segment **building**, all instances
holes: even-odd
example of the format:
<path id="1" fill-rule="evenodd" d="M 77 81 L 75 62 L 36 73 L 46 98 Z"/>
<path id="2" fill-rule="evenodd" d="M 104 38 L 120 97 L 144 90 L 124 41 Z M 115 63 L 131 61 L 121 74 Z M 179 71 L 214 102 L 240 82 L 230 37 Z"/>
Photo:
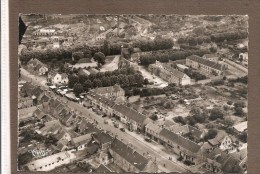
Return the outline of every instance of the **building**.
<path id="1" fill-rule="evenodd" d="M 224 73 L 223 71 L 227 69 L 227 66 L 225 65 L 220 64 L 216 62 L 212 61 L 206 59 L 195 55 L 191 55 L 186 58 L 186 65 L 194 69 L 200 70 L 202 72 L 206 74 L 223 75 Z"/>
<path id="2" fill-rule="evenodd" d="M 49 28 L 44 28 L 40 29 L 35 32 L 34 33 L 35 36 L 52 36 L 57 35 L 57 33 L 55 29 Z"/>
<path id="3" fill-rule="evenodd" d="M 61 73 L 56 73 L 52 74 L 49 74 L 48 77 L 48 82 L 49 82 L 55 85 L 64 85 L 68 83 L 69 79 L 68 80 L 68 75 L 65 73 L 59 74 Z"/>
<path id="4" fill-rule="evenodd" d="M 217 147 L 222 150 L 224 151 L 229 149 L 233 149 L 233 142 L 230 136 L 228 135 L 223 131 L 219 131 L 215 138 L 208 140 L 208 141 L 213 147 Z"/>
<path id="5" fill-rule="evenodd" d="M 135 151 L 135 149 L 129 145 L 128 145 L 117 139 L 115 139 L 112 143 L 109 152 L 111 154 L 114 163 L 126 172 L 143 172 L 154 173 L 158 171 L 158 167 L 156 163 L 156 161 L 152 161 L 152 159 L 147 158 Z"/>
<path id="6" fill-rule="evenodd" d="M 243 121 L 245 122 L 242 122 L 233 126 L 233 128 L 237 133 L 241 133 L 245 131 L 247 131 L 247 126 L 248 122 L 247 121 Z"/>
<path id="7" fill-rule="evenodd" d="M 160 143 L 169 147 L 173 150 L 173 152 L 177 154 L 185 160 L 188 160 L 195 163 L 195 164 L 201 162 L 200 150 L 201 146 L 194 142 L 188 139 L 169 130 L 170 129 L 163 128 L 159 134 L 160 138 Z"/>
<path id="8" fill-rule="evenodd" d="M 215 54 L 206 54 L 202 56 L 202 58 L 212 61 L 216 61 L 214 62 L 218 61 L 219 57 Z"/>
<path id="9" fill-rule="evenodd" d="M 143 132 L 145 131 L 145 127 L 148 123 L 152 121 L 152 120 L 145 115 L 144 115 L 133 109 L 122 104 L 115 104 L 113 107 L 113 116 L 117 118 L 118 120 L 127 125 L 129 130 L 134 131 Z"/>
<path id="10" fill-rule="evenodd" d="M 47 66 L 37 59 L 36 58 L 32 58 L 27 64 L 28 71 L 29 71 L 34 74 L 41 76 L 46 74 L 48 71 L 48 70 Z"/>
<path id="11" fill-rule="evenodd" d="M 93 92 L 105 97 L 110 99 L 115 100 L 118 98 L 123 98 L 124 100 L 125 94 L 124 88 L 123 90 L 119 85 L 116 84 L 116 85 L 108 87 L 102 87 L 93 89 Z"/>
<path id="12" fill-rule="evenodd" d="M 239 55 L 239 59 L 240 59 L 245 62 L 248 62 L 248 52 L 244 52 L 246 53 L 240 53 Z"/>
<path id="13" fill-rule="evenodd" d="M 179 85 L 187 85 L 191 84 L 191 78 L 182 72 L 178 70 L 164 64 L 159 62 L 160 61 L 156 61 L 156 63 L 154 64 L 149 65 L 148 69 L 151 73 L 156 75 L 163 79 L 164 80 L 170 83 L 173 83 Z"/>
<path id="14" fill-rule="evenodd" d="M 66 152 L 62 152 L 52 155 L 36 160 L 30 162 L 24 165 L 23 167 L 25 170 L 34 171 L 50 171 L 54 169 L 63 165 L 65 165 L 71 163 L 72 160 L 76 158 L 75 154 L 74 154 L 70 151 L 64 151 Z"/>
<path id="15" fill-rule="evenodd" d="M 72 139 L 72 143 L 79 152 L 79 150 L 83 150 L 87 147 L 88 143 L 92 140 L 92 134 L 87 134 L 83 135 L 76 137 Z"/>

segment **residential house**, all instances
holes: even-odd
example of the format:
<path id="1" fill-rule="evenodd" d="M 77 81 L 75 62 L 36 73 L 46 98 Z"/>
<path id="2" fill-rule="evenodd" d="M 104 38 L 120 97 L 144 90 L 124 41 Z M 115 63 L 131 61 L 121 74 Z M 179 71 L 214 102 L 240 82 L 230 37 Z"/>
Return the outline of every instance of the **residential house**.
<path id="1" fill-rule="evenodd" d="M 241 133 L 245 131 L 247 131 L 247 126 L 248 122 L 246 121 L 239 123 L 233 126 L 233 128 L 237 133 Z"/>
<path id="2" fill-rule="evenodd" d="M 29 71 L 34 74 L 41 76 L 41 75 L 45 75 L 48 71 L 48 70 L 47 66 L 37 59 L 36 58 L 32 58 L 32 59 L 28 61 L 27 65 L 28 71 Z"/>
<path id="3" fill-rule="evenodd" d="M 220 64 L 217 62 L 211 61 L 204 58 L 200 57 L 196 55 L 191 55 L 186 58 L 186 65 L 192 68 L 199 70 L 204 73 L 207 74 L 223 75 L 224 72 L 223 71 L 227 69 L 227 66 L 225 65 Z"/>
<path id="4" fill-rule="evenodd" d="M 211 172 L 218 173 L 240 173 L 242 172 L 242 168 L 239 165 L 239 160 L 236 159 L 230 155 L 224 152 L 218 148 L 214 148 L 214 147 L 210 149 L 204 149 L 202 153 L 203 155 L 204 164 L 203 167 Z"/>
<path id="5" fill-rule="evenodd" d="M 92 140 L 92 134 L 87 134 L 83 135 L 76 137 L 71 140 L 73 146 L 74 145 L 75 147 L 78 151 L 83 150 L 87 147 L 88 143 Z"/>
<path id="6" fill-rule="evenodd" d="M 63 85 L 68 84 L 69 78 L 68 80 L 68 75 L 65 73 L 59 74 L 61 73 L 55 73 L 53 74 L 49 74 L 48 77 L 48 81 L 55 85 Z"/>
<path id="7" fill-rule="evenodd" d="M 202 58 L 212 61 L 213 61 L 217 62 L 219 58 L 217 55 L 218 54 L 206 54 L 202 56 Z"/>
<path id="8" fill-rule="evenodd" d="M 182 157 L 183 159 L 191 161 L 195 163 L 197 163 L 201 162 L 200 150 L 201 146 L 194 142 L 188 139 L 169 130 L 165 128 L 163 128 L 159 134 L 160 138 L 160 143 L 166 145 L 171 148 L 174 152 L 175 153 Z"/>
<path id="9" fill-rule="evenodd" d="M 248 62 L 248 52 L 244 52 L 246 53 L 240 53 L 239 55 L 239 59 L 240 59 L 245 62 Z"/>
<path id="10" fill-rule="evenodd" d="M 117 100 L 115 99 L 122 97 L 120 98 L 124 98 L 125 97 L 125 93 L 124 89 L 123 89 L 118 85 L 116 83 L 116 85 L 108 87 L 102 87 L 93 89 L 93 92 L 105 97 L 113 100 Z"/>
<path id="11" fill-rule="evenodd" d="M 126 105 L 119 104 L 115 104 L 113 107 L 114 113 L 113 111 L 113 116 L 115 117 L 123 123 L 127 125 L 129 130 L 136 131 L 140 132 L 139 131 L 143 132 L 145 131 L 145 127 L 148 123 L 152 121 L 152 120 L 145 115 L 142 114 L 135 110 L 131 108 L 126 106 Z"/>
<path id="12" fill-rule="evenodd" d="M 50 28 L 44 28 L 40 29 L 35 32 L 34 31 L 34 35 L 39 36 L 53 36 L 57 34 L 56 29 Z"/>
<path id="13" fill-rule="evenodd" d="M 97 169 L 96 167 L 95 172 L 98 173 L 109 173 L 114 172 L 112 170 L 105 165 L 101 164 L 100 165 Z"/>
<path id="14" fill-rule="evenodd" d="M 34 171 L 50 171 L 54 169 L 63 165 L 65 165 L 71 163 L 72 160 L 76 158 L 75 154 L 70 151 L 65 151 L 63 152 L 57 153 L 53 155 L 48 156 L 40 159 L 34 160 L 24 165 L 23 167 L 25 170 Z"/>
<path id="15" fill-rule="evenodd" d="M 154 173 L 158 171 L 158 167 L 155 161 L 152 161 L 152 159 L 147 158 L 135 151 L 135 149 L 129 145 L 128 145 L 117 139 L 115 139 L 112 143 L 109 152 L 111 154 L 114 163 L 126 172 L 143 172 Z"/>
<path id="16" fill-rule="evenodd" d="M 156 75 L 163 79 L 164 80 L 170 83 L 173 83 L 179 85 L 187 85 L 191 84 L 191 78 L 182 72 L 178 70 L 166 65 L 166 64 L 161 63 L 158 61 L 156 61 L 155 64 L 153 64 L 149 65 L 148 69 L 151 73 Z"/>
<path id="17" fill-rule="evenodd" d="M 145 127 L 145 135 L 150 138 L 158 142 L 160 138 L 160 136 L 159 135 L 163 128 L 160 126 L 152 122 L 148 123 Z"/>
<path id="18" fill-rule="evenodd" d="M 208 140 L 208 141 L 213 147 L 217 147 L 224 151 L 227 150 L 231 149 L 232 151 L 233 147 L 233 142 L 230 136 L 228 135 L 223 131 L 218 131 L 218 133 L 215 138 Z"/>

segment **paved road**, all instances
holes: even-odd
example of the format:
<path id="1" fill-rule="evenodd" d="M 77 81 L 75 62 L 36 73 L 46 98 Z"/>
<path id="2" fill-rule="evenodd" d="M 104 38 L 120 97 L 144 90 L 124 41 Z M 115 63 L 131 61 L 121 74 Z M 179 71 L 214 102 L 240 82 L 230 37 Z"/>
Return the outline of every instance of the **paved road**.
<path id="1" fill-rule="evenodd" d="M 110 132 L 114 135 L 117 135 L 119 139 L 123 139 L 124 142 L 130 143 L 135 147 L 138 152 L 142 154 L 145 153 L 148 155 L 150 155 L 153 160 L 156 157 L 157 164 L 158 162 L 159 171 L 164 172 L 185 172 L 189 170 L 185 169 L 183 164 L 175 161 L 176 160 L 172 161 L 168 160 L 169 155 L 165 152 L 150 143 L 141 140 L 139 135 L 137 139 L 138 135 L 134 133 L 128 131 L 124 132 L 120 131 L 119 128 L 116 128 L 110 124 L 104 124 L 104 120 L 101 116 L 96 114 L 89 109 L 88 109 L 77 103 L 70 101 L 63 97 L 59 97 L 61 101 L 66 101 L 67 106 L 76 110 L 82 113 L 82 116 L 91 120 L 94 121 L 98 122 L 98 127 L 100 127 L 105 130 Z M 22 74 L 22 78 L 26 80 L 29 79 L 34 83 L 38 85 L 43 85 L 41 86 L 48 90 L 48 86 L 44 85 L 43 84 L 42 79 L 37 78 L 31 78 L 34 77 L 27 72 L 28 71 L 22 70 L 21 73 Z M 52 93 L 50 94 L 54 95 L 56 94 Z M 164 166 L 165 163 L 165 168 Z"/>

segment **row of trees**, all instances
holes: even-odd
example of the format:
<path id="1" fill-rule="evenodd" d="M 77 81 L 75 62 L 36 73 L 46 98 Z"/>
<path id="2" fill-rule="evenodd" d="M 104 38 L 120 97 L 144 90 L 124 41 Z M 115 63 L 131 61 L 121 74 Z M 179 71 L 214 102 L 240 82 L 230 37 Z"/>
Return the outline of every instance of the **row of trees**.
<path id="1" fill-rule="evenodd" d="M 203 43 L 217 42 L 230 41 L 240 39 L 244 39 L 248 37 L 248 33 L 246 32 L 240 31 L 242 32 L 231 32 L 221 33 L 213 34 L 209 36 L 190 37 L 183 38 L 179 38 L 177 42 L 179 43 L 177 44 L 187 44 L 191 46 L 199 45 Z"/>
<path id="2" fill-rule="evenodd" d="M 69 75 L 69 80 L 68 87 L 74 89 L 74 94 L 78 95 L 83 92 L 93 88 L 99 87 L 103 87 L 112 86 L 116 84 L 118 84 L 122 87 L 124 88 L 129 87 L 134 87 L 132 86 L 138 87 L 142 87 L 144 83 L 144 79 L 142 75 L 138 72 L 134 70 L 131 68 L 125 68 L 127 69 L 116 70 L 112 72 L 106 72 L 104 73 L 100 72 L 96 74 L 84 75 L 77 75 L 75 74 Z"/>
<path id="3" fill-rule="evenodd" d="M 185 69 L 184 72 L 186 74 L 191 78 L 197 80 L 195 81 L 202 80 L 206 79 L 206 76 L 202 74 L 198 73 L 200 72 L 193 71 L 190 69 Z"/>
<path id="4" fill-rule="evenodd" d="M 133 47 L 137 47 L 141 49 L 143 51 L 151 51 L 167 49 L 171 49 L 174 45 L 174 43 L 172 39 L 170 38 L 163 38 L 160 36 L 156 36 L 154 40 L 140 40 L 136 41 L 133 43 Z"/>
<path id="5" fill-rule="evenodd" d="M 148 53 L 140 55 L 140 61 L 141 65 L 147 66 L 150 64 L 156 63 L 155 62 L 156 60 L 162 62 L 167 62 L 170 60 L 174 61 L 176 60 L 187 59 L 185 58 L 191 55 L 195 55 L 202 56 L 205 54 L 209 54 L 211 52 L 208 50 L 193 50 L 179 51 L 175 51 L 171 49 L 167 50 L 162 50 Z"/>

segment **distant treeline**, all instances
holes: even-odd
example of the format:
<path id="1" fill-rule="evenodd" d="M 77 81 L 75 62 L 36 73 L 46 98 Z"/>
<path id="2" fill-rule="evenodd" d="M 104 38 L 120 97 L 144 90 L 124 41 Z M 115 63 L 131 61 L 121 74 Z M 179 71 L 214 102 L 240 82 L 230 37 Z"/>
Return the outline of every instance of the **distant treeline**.
<path id="1" fill-rule="evenodd" d="M 199 45 L 203 43 L 207 43 L 214 42 L 219 43 L 217 42 L 229 41 L 241 39 L 244 39 L 248 37 L 248 33 L 243 31 L 239 32 L 229 32 L 223 33 L 211 34 L 210 36 L 192 37 L 179 38 L 177 42 L 179 43 L 177 44 L 189 44 L 191 46 Z"/>
<path id="2" fill-rule="evenodd" d="M 156 60 L 162 62 L 167 62 L 170 60 L 174 61 L 176 60 L 187 59 L 185 58 L 191 55 L 195 55 L 202 56 L 205 54 L 209 54 L 211 52 L 208 50 L 192 50 L 178 51 L 170 49 L 169 50 L 165 50 L 155 51 L 144 54 L 143 53 L 140 57 L 140 61 L 141 65 L 147 66 L 150 64 L 156 63 L 155 62 Z"/>

